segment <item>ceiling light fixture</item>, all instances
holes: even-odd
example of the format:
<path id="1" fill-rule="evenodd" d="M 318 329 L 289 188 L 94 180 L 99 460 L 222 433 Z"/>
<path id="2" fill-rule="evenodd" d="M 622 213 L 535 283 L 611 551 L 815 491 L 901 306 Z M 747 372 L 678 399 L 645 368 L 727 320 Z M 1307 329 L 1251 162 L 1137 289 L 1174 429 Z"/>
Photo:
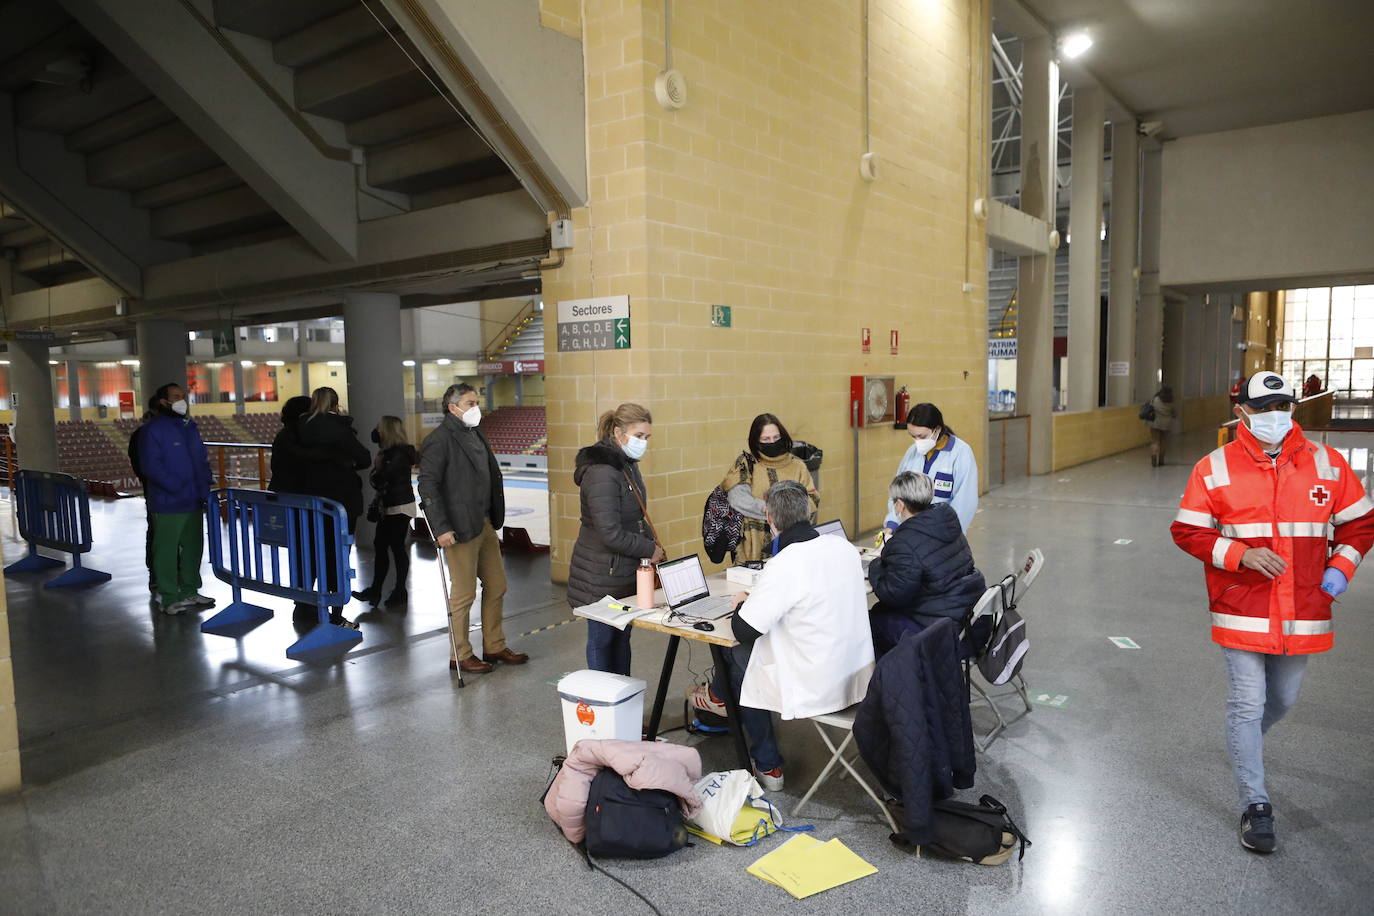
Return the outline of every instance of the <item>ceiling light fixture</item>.
<path id="1" fill-rule="evenodd" d="M 1076 59 L 1089 50 L 1093 45 L 1093 39 L 1085 32 L 1076 32 L 1065 37 L 1060 43 L 1060 51 L 1067 59 Z"/>
<path id="2" fill-rule="evenodd" d="M 447 358 L 443 358 L 436 360 L 436 364 L 442 366 L 447 366 L 452 364 L 452 360 Z"/>
<path id="3" fill-rule="evenodd" d="M 407 359 L 403 361 L 403 367 L 412 368 L 416 365 L 415 360 Z"/>

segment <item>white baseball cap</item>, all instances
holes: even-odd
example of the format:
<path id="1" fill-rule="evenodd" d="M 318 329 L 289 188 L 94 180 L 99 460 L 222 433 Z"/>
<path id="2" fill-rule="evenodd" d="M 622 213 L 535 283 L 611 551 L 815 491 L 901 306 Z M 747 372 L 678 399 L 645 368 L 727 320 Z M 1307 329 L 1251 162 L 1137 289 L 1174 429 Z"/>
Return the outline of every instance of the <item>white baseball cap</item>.
<path id="1" fill-rule="evenodd" d="M 1238 403 L 1251 408 L 1263 408 L 1278 402 L 1297 403 L 1296 389 L 1279 374 L 1271 371 L 1262 371 L 1254 374 L 1242 386 L 1238 398 Z"/>

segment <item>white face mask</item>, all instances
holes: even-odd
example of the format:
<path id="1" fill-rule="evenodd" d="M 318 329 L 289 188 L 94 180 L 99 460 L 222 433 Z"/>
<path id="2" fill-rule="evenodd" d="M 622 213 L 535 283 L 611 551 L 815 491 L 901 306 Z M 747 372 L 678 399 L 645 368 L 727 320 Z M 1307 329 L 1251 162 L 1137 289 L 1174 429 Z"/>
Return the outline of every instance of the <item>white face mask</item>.
<path id="1" fill-rule="evenodd" d="M 189 408 L 189 404 L 184 400 L 171 402 L 171 409 L 178 415 L 183 417 L 187 415 Z"/>
<path id="2" fill-rule="evenodd" d="M 627 438 L 627 441 L 620 446 L 624 454 L 629 458 L 633 460 L 638 460 L 642 458 L 647 449 L 647 440 L 631 436 Z"/>
<path id="3" fill-rule="evenodd" d="M 936 446 L 936 439 L 919 439 L 914 442 L 918 455 L 924 456 L 930 453 Z"/>
<path id="4" fill-rule="evenodd" d="M 1291 412 L 1276 410 L 1247 415 L 1250 429 L 1257 439 L 1264 443 L 1274 445 L 1280 444 L 1292 428 L 1293 422 Z"/>
<path id="5" fill-rule="evenodd" d="M 459 416 L 461 421 L 468 427 L 475 427 L 480 423 L 481 417 L 480 407 L 475 404 Z"/>

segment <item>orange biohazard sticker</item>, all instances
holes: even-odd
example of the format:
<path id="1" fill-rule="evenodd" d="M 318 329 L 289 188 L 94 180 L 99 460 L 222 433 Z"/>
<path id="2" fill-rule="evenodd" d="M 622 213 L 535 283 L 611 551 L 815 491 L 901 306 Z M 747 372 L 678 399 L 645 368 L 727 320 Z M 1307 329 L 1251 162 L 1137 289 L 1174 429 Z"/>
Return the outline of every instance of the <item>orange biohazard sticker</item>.
<path id="1" fill-rule="evenodd" d="M 579 702 L 576 708 L 576 713 L 579 723 L 590 726 L 595 722 L 595 714 L 593 709 L 586 702 Z"/>

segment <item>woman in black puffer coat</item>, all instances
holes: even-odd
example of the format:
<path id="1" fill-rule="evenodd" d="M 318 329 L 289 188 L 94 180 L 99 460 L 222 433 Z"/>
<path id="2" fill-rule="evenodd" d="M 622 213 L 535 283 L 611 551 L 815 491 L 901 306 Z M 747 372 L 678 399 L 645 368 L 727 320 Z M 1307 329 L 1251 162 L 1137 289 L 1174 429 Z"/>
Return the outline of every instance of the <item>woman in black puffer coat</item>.
<path id="1" fill-rule="evenodd" d="M 374 572 L 372 585 L 362 591 L 352 593 L 354 597 L 374 605 L 381 604 L 381 593 L 394 557 L 397 573 L 396 585 L 386 599 L 386 606 L 403 606 L 409 600 L 406 586 L 410 564 L 406 538 L 410 523 L 418 514 L 412 479 L 413 470 L 418 460 L 417 450 L 408 442 L 402 421 L 397 416 L 382 416 L 371 438 L 381 449 L 374 462 L 370 480 L 377 495 L 377 505 L 380 511 L 374 539 Z"/>
<path id="2" fill-rule="evenodd" d="M 870 563 L 868 577 L 878 602 L 869 612 L 876 656 L 881 657 L 909 631 L 919 631 L 942 617 L 950 617 L 958 626 L 985 590 L 985 578 L 974 566 L 971 550 L 954 509 L 947 503 L 932 504 L 933 484 L 927 475 L 909 471 L 898 474 L 889 487 L 890 498 L 900 523 L 885 545 L 881 555 Z"/>
<path id="3" fill-rule="evenodd" d="M 333 499 L 344 507 L 349 534 L 354 534 L 362 510 L 362 483 L 356 471 L 370 466 L 372 460 L 369 452 L 358 440 L 351 418 L 340 413 L 337 391 L 322 386 L 312 393 L 310 412 L 297 422 L 298 442 L 315 457 L 306 459 L 297 493 Z M 325 551 L 328 579 L 334 584 L 338 573 L 334 551 Z M 342 606 L 333 606 L 331 623 L 356 629 L 358 625 L 345 619 L 342 614 Z M 326 541 L 334 536 L 326 525 Z"/>
<path id="4" fill-rule="evenodd" d="M 580 450 L 575 460 L 574 482 L 580 487 L 581 527 L 574 547 L 567 587 L 568 600 L 572 608 L 594 603 L 609 595 L 618 599 L 635 595 L 636 573 L 642 559 L 648 558 L 655 564 L 666 558 L 663 549 L 656 543 L 642 507 L 647 503 L 647 494 L 638 465 L 651 435 L 652 417 L 646 408 L 629 402 L 603 415 L 598 424 L 599 442 Z M 628 675 L 630 671 L 630 629 L 623 630 L 589 619 L 586 653 L 588 669 Z"/>

